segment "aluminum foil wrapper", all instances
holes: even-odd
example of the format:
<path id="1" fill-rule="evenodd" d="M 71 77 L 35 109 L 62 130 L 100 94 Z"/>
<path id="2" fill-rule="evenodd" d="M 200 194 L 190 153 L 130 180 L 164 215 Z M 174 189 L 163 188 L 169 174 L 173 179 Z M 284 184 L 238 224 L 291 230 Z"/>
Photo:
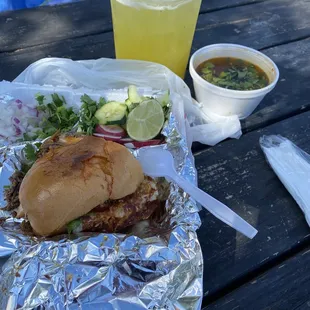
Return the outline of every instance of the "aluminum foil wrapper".
<path id="1" fill-rule="evenodd" d="M 135 225 L 129 234 L 94 234 L 65 235 L 47 239 L 25 236 L 20 229 L 20 222 L 0 209 L 0 215 L 9 217 L 1 223 L 0 256 L 10 256 L 2 268 L 0 279 L 0 309 L 81 309 L 85 310 L 100 309 L 187 309 L 200 309 L 202 297 L 202 282 L 203 264 L 202 255 L 196 232 L 200 225 L 199 209 L 189 196 L 175 185 L 171 183 L 170 196 L 166 203 L 166 212 L 163 220 L 154 228 L 147 220 Z M 188 148 L 186 140 L 178 128 L 176 111 L 172 111 L 169 121 L 164 128 L 163 133 L 166 137 L 167 144 L 161 147 L 167 148 L 173 155 L 178 172 L 192 182 L 196 182 L 196 173 L 191 152 Z M 0 208 L 6 205 L 3 195 L 3 186 L 9 185 L 9 177 L 21 164 L 23 143 L 0 148 Z M 133 152 L 138 155 L 139 149 Z"/>

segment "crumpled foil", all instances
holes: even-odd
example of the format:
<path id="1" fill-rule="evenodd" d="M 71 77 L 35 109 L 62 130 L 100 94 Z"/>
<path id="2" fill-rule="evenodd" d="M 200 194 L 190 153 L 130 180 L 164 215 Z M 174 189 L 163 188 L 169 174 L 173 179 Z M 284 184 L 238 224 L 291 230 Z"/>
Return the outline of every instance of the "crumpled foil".
<path id="1" fill-rule="evenodd" d="M 129 234 L 108 234 L 104 233 L 82 234 L 71 236 L 66 235 L 47 239 L 37 238 L 24 235 L 20 229 L 20 221 L 10 217 L 0 224 L 2 233 L 0 237 L 0 256 L 11 255 L 3 267 L 0 277 L 0 309 L 81 309 L 85 310 L 112 309 L 126 309 L 130 310 L 147 309 L 200 309 L 202 297 L 202 282 L 203 264 L 202 255 L 196 232 L 200 225 L 199 209 L 189 196 L 175 185 L 171 183 L 170 196 L 166 203 L 165 225 L 158 225 L 154 231 L 147 221 L 137 224 Z M 167 144 L 163 146 L 173 154 L 178 172 L 192 182 L 196 182 L 196 173 L 191 152 L 188 148 L 184 137 L 179 133 L 175 116 L 172 112 L 169 121 L 164 128 L 163 133 L 166 137 Z M 23 143 L 0 148 L 0 207 L 6 206 L 3 195 L 3 186 L 9 185 L 9 177 L 20 164 L 23 157 L 22 153 Z M 0 210 L 0 216 L 9 216 L 5 212 Z M 138 155 L 139 150 L 135 150 L 133 155 Z"/>

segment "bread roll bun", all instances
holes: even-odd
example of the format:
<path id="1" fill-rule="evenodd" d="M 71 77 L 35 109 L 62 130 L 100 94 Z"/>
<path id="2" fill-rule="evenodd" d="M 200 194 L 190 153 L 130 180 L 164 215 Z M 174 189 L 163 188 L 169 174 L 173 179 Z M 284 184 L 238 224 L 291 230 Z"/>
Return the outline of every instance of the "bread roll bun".
<path id="1" fill-rule="evenodd" d="M 39 159 L 34 164 L 28 172 L 22 182 L 19 193 L 20 203 L 35 233 L 44 236 L 49 236 L 59 233 L 65 225 L 90 211 L 98 205 L 103 203 L 109 199 L 119 199 L 135 192 L 145 176 L 139 163 L 129 151 L 122 145 L 92 136 L 87 136 L 80 139 L 73 139 L 66 144 L 52 148 Z"/>

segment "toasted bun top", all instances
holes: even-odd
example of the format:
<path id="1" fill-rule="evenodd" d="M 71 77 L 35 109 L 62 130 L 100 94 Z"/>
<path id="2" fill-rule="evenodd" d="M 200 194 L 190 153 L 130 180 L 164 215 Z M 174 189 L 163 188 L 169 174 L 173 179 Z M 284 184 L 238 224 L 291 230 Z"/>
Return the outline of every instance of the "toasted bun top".
<path id="1" fill-rule="evenodd" d="M 119 199 L 135 192 L 144 178 L 142 169 L 139 163 L 129 151 L 122 145 L 92 136 L 88 136 L 78 139 L 69 139 L 62 145 L 52 148 L 38 160 L 34 164 L 28 172 L 22 182 L 19 193 L 20 202 L 34 231 L 38 234 L 44 236 L 54 235 L 71 221 L 87 213 L 100 204 L 109 199 Z"/>

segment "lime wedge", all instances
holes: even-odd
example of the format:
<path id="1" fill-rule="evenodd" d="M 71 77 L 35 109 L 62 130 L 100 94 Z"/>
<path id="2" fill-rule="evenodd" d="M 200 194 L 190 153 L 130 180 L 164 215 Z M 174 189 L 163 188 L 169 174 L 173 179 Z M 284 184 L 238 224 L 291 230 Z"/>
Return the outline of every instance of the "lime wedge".
<path id="1" fill-rule="evenodd" d="M 160 132 L 163 126 L 164 122 L 164 113 L 162 108 L 160 104 L 155 100 L 147 100 L 149 101 L 144 101 L 140 104 L 133 110 L 129 114 L 127 120 L 127 125 L 126 127 L 128 135 L 133 139 L 137 141 L 146 141 L 152 139 L 157 136 Z"/>

